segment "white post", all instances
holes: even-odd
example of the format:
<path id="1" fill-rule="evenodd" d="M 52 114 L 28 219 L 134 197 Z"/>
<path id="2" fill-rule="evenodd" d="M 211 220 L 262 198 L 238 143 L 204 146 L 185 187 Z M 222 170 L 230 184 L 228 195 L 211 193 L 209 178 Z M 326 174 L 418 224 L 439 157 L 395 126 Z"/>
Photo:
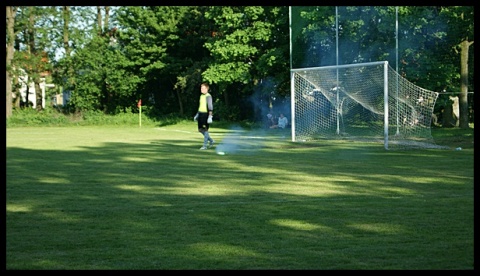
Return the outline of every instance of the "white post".
<path id="1" fill-rule="evenodd" d="M 336 63 L 337 67 L 336 72 L 336 102 L 337 122 L 337 127 L 336 134 L 339 135 L 340 133 L 340 120 L 341 110 L 340 106 L 339 89 L 340 88 L 338 72 L 339 59 L 338 48 L 339 41 L 338 26 L 338 6 L 335 7 L 336 33 Z"/>
<path id="2" fill-rule="evenodd" d="M 296 140 L 295 120 L 295 85 L 294 81 L 295 73 L 291 73 L 291 123 L 291 136 L 292 142 L 295 142 Z"/>
<path id="3" fill-rule="evenodd" d="M 385 61 L 384 64 L 384 146 L 387 151 L 388 149 L 388 129 L 389 125 L 388 124 L 389 119 L 388 96 L 388 61 Z"/>
<path id="4" fill-rule="evenodd" d="M 290 59 L 290 69 L 291 89 L 291 114 L 290 118 L 291 122 L 291 138 L 294 143 L 296 139 L 295 134 L 295 91 L 293 75 L 292 70 L 293 66 L 292 61 L 293 61 L 292 56 L 292 27 L 291 10 L 291 6 L 289 6 L 289 29 Z"/>
<path id="5" fill-rule="evenodd" d="M 45 109 L 45 102 L 46 102 L 45 98 L 46 82 L 44 77 L 43 79 L 41 79 L 40 87 L 42 92 L 42 108 Z"/>

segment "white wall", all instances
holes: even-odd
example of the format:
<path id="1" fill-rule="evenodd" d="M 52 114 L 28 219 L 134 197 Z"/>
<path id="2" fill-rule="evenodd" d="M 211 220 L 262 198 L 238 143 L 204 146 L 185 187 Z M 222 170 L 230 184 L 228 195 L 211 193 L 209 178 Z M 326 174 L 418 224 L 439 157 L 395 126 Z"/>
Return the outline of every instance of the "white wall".
<path id="1" fill-rule="evenodd" d="M 26 71 L 22 70 L 23 75 L 19 77 L 19 83 L 21 84 L 20 93 L 22 102 L 26 103 L 27 93 L 27 89 L 28 77 L 25 72 Z M 35 87 L 33 82 L 29 83 L 29 91 L 28 100 L 32 103 L 32 107 L 36 109 L 36 92 Z M 45 108 L 45 91 L 46 87 L 54 87 L 54 85 L 52 84 L 46 84 L 45 78 L 40 78 L 40 87 L 41 91 L 38 92 L 41 93 L 42 97 L 42 107 Z"/>

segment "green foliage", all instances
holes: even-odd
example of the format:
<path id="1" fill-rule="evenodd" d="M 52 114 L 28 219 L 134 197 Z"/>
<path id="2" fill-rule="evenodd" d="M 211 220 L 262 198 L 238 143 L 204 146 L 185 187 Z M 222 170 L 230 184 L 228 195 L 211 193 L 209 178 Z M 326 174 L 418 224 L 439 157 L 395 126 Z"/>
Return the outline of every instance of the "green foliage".
<path id="1" fill-rule="evenodd" d="M 15 27 L 15 44 L 18 49 L 12 64 L 25 67 L 34 79 L 44 70 L 48 69 L 54 74 L 55 84 L 71 94 L 68 112 L 99 111 L 109 114 L 120 114 L 134 107 L 140 97 L 152 107 L 152 112 L 159 116 L 170 114 L 188 116 L 195 112 L 199 82 L 209 81 L 213 88 L 238 86 L 237 92 L 231 95 L 230 89 L 219 89 L 217 97 L 231 108 L 241 108 L 239 103 L 251 97 L 258 85 L 267 80 L 272 82 L 275 89 L 261 95 L 273 98 L 290 95 L 290 65 L 294 68 L 333 65 L 337 62 L 336 18 L 334 6 L 292 6 L 291 45 L 290 41 L 289 6 L 111 6 L 108 25 L 104 14 L 104 26 L 97 21 L 97 7 L 73 6 L 68 15 L 63 6 L 27 7 L 18 6 Z M 433 91 L 460 91 L 459 42 L 474 41 L 474 6 L 338 6 L 339 27 L 338 50 L 340 64 L 387 60 L 392 66 L 396 64 L 395 15 L 398 7 L 398 59 L 399 73 L 415 84 Z M 48 66 L 31 70 L 41 64 L 40 52 L 25 56 L 22 49 L 44 49 L 51 62 Z M 474 52 L 471 46 L 468 80 L 468 91 L 474 91 Z M 247 116 L 252 112 L 242 112 L 239 120 L 253 119 Z M 473 101 L 470 102 L 470 114 L 473 114 Z M 68 48 L 64 43 L 63 38 L 68 38 Z M 111 31 L 114 26 L 116 31 L 114 36 Z M 30 22 L 31 14 L 35 20 Z M 290 45 L 292 50 L 290 63 Z"/>
<path id="2" fill-rule="evenodd" d="M 69 118 L 56 110 L 51 108 L 47 108 L 41 111 L 36 110 L 31 108 L 26 108 L 24 109 L 14 109 L 11 117 L 6 120 L 6 124 L 7 128 L 9 127 L 22 126 L 36 126 L 40 125 L 45 126 L 58 126 L 69 125 Z"/>
<path id="3" fill-rule="evenodd" d="M 118 21 L 124 27 L 119 34 L 119 42 L 125 55 L 131 63 L 132 69 L 135 69 L 137 74 L 142 78 L 146 77 L 150 73 L 165 67 L 165 54 L 167 45 L 179 39 L 178 36 L 173 35 L 178 22 L 176 16 L 176 8 L 167 6 L 154 6 L 150 7 L 130 6 L 120 7 Z"/>
<path id="4" fill-rule="evenodd" d="M 15 109 L 12 116 L 6 120 L 6 124 L 7 128 L 11 127 L 36 126 L 91 126 L 130 126 L 139 125 L 140 121 L 138 111 L 134 112 L 128 108 L 125 113 L 119 113 L 115 115 L 109 115 L 97 110 L 88 110 L 81 112 L 64 114 L 59 110 L 49 107 L 40 112 L 38 112 L 31 108 L 21 109 Z M 141 119 L 142 121 L 142 125 L 151 126 L 156 124 L 160 121 L 167 121 L 169 125 L 174 121 L 182 120 L 179 118 L 172 120 L 169 116 L 154 118 L 143 114 Z"/>
<path id="5" fill-rule="evenodd" d="M 338 45 L 338 60 L 340 64 L 387 60 L 392 67 L 397 67 L 400 74 L 411 82 L 423 88 L 433 91 L 460 92 L 461 80 L 459 45 L 463 40 L 473 41 L 474 34 L 473 29 L 474 23 L 473 6 L 416 6 L 402 7 L 383 6 L 379 7 L 363 6 L 341 6 L 336 11 L 334 7 L 292 7 L 292 62 L 293 68 L 335 65 L 337 60 L 333 59 L 337 56 L 335 50 Z M 468 91 L 473 91 L 473 51 L 468 66 Z M 443 103 L 447 100 L 449 95 L 440 95 L 435 108 L 437 117 L 442 117 L 440 112 L 444 107 Z M 338 44 L 336 40 L 336 12 L 338 12 Z M 398 8 L 398 21 L 396 19 L 396 8 Z M 467 104 L 472 107 L 473 100 Z M 398 22 L 398 36 L 396 26 Z"/>
<path id="6" fill-rule="evenodd" d="M 273 77 L 280 77 L 273 72 L 278 70 L 277 66 L 282 66 L 283 78 L 277 78 L 278 83 L 288 79 L 288 53 L 287 48 L 278 45 L 288 45 L 288 41 L 282 33 L 288 31 L 287 26 L 280 18 L 286 18 L 286 8 L 250 6 L 251 7 L 213 7 L 206 13 L 206 17 L 215 21 L 219 35 L 212 38 L 205 43 L 205 47 L 210 50 L 214 58 L 209 67 L 203 74 L 204 78 L 211 83 L 233 83 L 237 82 L 247 84 L 273 74 Z"/>
<path id="7" fill-rule="evenodd" d="M 129 113 L 123 113 L 112 116 L 113 115 L 106 115 L 100 111 L 86 111 L 82 113 L 84 124 L 89 125 L 134 125 L 139 123 L 138 116 L 132 116 L 135 114 Z"/>
<path id="8" fill-rule="evenodd" d="M 227 106 L 222 102 L 217 100 L 214 104 L 214 119 L 218 120 L 223 120 L 232 122 L 239 121 L 240 119 L 240 108 L 237 106 L 233 106 L 231 107 Z"/>
<path id="9" fill-rule="evenodd" d="M 142 81 L 140 77 L 127 70 L 129 63 L 125 56 L 118 50 L 108 46 L 109 40 L 98 37 L 88 45 L 77 53 L 73 59 L 75 71 L 80 72 L 75 78 L 75 85 L 72 91 L 71 105 L 76 109 L 85 111 L 90 110 L 102 111 L 108 114 L 116 114 L 122 112 L 126 108 L 132 105 L 136 95 L 137 85 Z"/>

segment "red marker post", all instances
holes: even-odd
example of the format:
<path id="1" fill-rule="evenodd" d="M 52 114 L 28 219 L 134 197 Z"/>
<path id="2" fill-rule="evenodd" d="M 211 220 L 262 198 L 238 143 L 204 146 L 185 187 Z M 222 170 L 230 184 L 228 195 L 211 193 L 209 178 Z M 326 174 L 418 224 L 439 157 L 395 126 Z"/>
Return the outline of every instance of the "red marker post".
<path id="1" fill-rule="evenodd" d="M 141 98 L 138 102 L 137 106 L 139 109 L 139 125 L 141 128 L 141 109 L 142 103 Z"/>

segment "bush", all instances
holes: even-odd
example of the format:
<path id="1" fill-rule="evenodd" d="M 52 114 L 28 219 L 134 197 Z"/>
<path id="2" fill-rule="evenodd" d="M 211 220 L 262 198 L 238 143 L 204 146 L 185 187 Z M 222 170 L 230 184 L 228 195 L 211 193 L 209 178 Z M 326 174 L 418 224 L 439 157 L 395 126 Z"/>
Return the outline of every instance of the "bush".
<path id="1" fill-rule="evenodd" d="M 234 121 L 239 121 L 240 115 L 240 108 L 237 106 L 226 106 L 223 102 L 217 101 L 216 101 L 214 105 L 214 120 L 222 120 L 236 122 Z"/>
<path id="2" fill-rule="evenodd" d="M 18 109 L 14 109 L 11 116 L 6 120 L 6 127 L 31 126 L 60 126 L 83 125 L 139 125 L 140 118 L 138 113 L 128 112 L 122 113 L 115 115 L 106 115 L 99 111 L 88 111 L 65 114 L 60 111 L 50 107 L 48 107 L 41 111 L 38 111 L 32 108 Z M 142 125 L 154 125 L 156 121 L 142 114 Z"/>
<path id="3" fill-rule="evenodd" d="M 27 108 L 23 109 L 14 109 L 12 112 L 12 117 L 8 118 L 6 122 L 7 126 L 29 126 L 36 125 L 55 126 L 68 125 L 69 121 L 67 117 L 54 109 L 49 108 L 39 111 L 35 109 L 31 108 Z"/>

